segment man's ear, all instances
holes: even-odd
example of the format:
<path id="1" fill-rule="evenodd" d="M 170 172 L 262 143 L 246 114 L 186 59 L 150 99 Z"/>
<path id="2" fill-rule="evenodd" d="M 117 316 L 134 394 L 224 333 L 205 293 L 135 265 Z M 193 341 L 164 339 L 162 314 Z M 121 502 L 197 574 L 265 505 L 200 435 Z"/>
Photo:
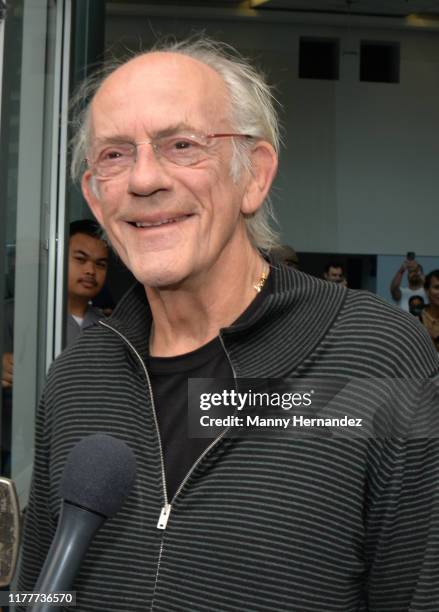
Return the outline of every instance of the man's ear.
<path id="1" fill-rule="evenodd" d="M 246 190 L 244 194 L 241 210 L 242 214 L 252 214 L 256 212 L 262 204 L 268 193 L 277 171 L 278 163 L 278 157 L 272 145 L 265 141 L 259 141 L 251 151 L 250 158 L 251 163 Z"/>
<path id="2" fill-rule="evenodd" d="M 90 170 L 86 170 L 83 175 L 81 181 L 81 186 L 83 195 L 87 202 L 93 214 L 101 226 L 103 221 L 102 208 L 101 201 L 97 196 L 94 189 L 92 184 L 93 176 Z"/>

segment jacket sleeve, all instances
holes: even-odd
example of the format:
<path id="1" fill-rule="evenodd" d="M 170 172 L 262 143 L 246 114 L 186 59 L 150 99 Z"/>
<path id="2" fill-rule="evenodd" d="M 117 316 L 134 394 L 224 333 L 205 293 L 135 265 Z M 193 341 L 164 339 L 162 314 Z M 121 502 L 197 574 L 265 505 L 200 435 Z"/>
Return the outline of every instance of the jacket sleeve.
<path id="1" fill-rule="evenodd" d="M 374 441 L 374 450 L 370 458 L 367 513 L 365 518 L 366 536 L 366 555 L 369 569 L 367 583 L 368 612 L 431 612 L 439 610 L 439 407 L 436 378 L 427 382 L 423 389 L 415 385 L 418 392 L 401 393 L 415 408 L 407 413 L 399 410 L 400 420 L 396 425 L 399 434 L 390 438 Z M 403 427 L 405 435 L 400 435 Z M 405 417 L 411 413 L 410 419 Z"/>
<path id="2" fill-rule="evenodd" d="M 51 543 L 56 527 L 49 508 L 50 490 L 49 457 L 50 459 L 50 442 L 51 436 L 49 422 L 47 416 L 45 399 L 43 395 L 37 413 L 35 427 L 35 450 L 33 472 L 29 502 L 25 513 L 24 528 L 17 590 L 31 592 L 34 588 Z"/>

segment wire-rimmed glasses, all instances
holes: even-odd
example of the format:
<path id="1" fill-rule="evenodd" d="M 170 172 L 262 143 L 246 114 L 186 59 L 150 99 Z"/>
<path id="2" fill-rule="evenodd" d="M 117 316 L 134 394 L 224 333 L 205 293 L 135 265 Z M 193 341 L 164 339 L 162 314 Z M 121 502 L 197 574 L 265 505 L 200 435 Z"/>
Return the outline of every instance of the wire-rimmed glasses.
<path id="1" fill-rule="evenodd" d="M 178 166 L 191 166 L 201 162 L 209 156 L 208 152 L 214 138 L 252 138 L 247 134 L 227 133 L 202 134 L 188 133 L 178 133 L 178 134 L 158 136 L 149 140 L 133 143 L 123 141 L 107 142 L 95 145 L 92 149 L 90 158 L 86 159 L 89 167 L 98 178 L 104 179 L 113 177 L 123 173 L 133 167 L 137 158 L 137 149 L 139 145 L 151 144 L 157 159 L 163 158 L 169 162 Z"/>

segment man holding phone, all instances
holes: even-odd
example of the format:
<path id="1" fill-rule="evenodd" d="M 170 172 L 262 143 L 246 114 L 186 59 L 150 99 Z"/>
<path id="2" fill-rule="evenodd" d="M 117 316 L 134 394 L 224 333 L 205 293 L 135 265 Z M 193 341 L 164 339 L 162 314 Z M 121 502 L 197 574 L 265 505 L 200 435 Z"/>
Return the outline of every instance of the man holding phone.
<path id="1" fill-rule="evenodd" d="M 391 281 L 390 290 L 392 297 L 403 310 L 409 312 L 409 301 L 412 297 L 417 296 L 422 297 L 425 303 L 427 300 L 423 285 L 424 281 L 423 267 L 416 261 L 414 252 L 408 252 L 405 259 Z M 408 287 L 401 287 L 402 280 L 406 271 L 407 273 Z"/>

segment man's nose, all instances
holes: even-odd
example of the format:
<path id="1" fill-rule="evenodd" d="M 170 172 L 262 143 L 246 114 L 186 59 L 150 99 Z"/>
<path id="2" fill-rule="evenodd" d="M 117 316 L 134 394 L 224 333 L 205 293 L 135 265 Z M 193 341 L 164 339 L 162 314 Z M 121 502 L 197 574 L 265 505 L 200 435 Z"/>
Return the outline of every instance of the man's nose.
<path id="1" fill-rule="evenodd" d="M 91 261 L 93 260 L 88 260 L 85 265 L 85 273 L 89 275 L 95 276 L 96 274 L 96 267 L 95 262 Z"/>
<path id="2" fill-rule="evenodd" d="M 159 191 L 169 189 L 171 181 L 168 173 L 165 169 L 152 143 L 145 142 L 137 145 L 136 157 L 129 176 L 129 190 L 135 194 L 145 196 L 151 195 Z"/>

